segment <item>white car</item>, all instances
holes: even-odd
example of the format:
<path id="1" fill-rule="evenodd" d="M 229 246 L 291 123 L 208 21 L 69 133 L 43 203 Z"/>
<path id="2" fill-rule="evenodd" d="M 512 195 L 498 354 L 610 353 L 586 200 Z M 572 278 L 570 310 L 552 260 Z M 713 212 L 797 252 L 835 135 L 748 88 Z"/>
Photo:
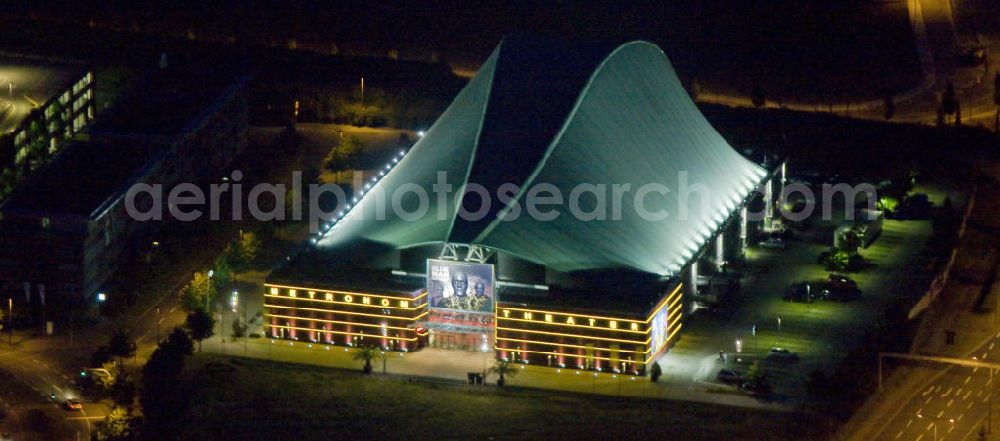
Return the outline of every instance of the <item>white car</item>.
<path id="1" fill-rule="evenodd" d="M 786 248 L 786 242 L 780 238 L 772 237 L 758 243 L 761 248 L 782 250 Z"/>

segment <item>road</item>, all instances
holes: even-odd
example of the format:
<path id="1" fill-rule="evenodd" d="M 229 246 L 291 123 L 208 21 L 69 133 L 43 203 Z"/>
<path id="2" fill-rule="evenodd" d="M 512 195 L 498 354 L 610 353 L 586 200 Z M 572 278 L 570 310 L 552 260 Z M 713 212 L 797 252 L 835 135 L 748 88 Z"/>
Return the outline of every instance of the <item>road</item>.
<path id="1" fill-rule="evenodd" d="M 986 65 L 962 67 L 955 64 L 960 51 L 951 0 L 906 0 L 907 6 L 923 77 L 921 83 L 913 88 L 894 97 L 895 113 L 891 122 L 927 124 L 937 124 L 940 95 L 949 82 L 953 83 L 961 109 L 963 125 L 980 124 L 988 128 L 993 128 L 997 107 L 993 102 L 993 74 L 998 71 L 994 66 L 1000 66 L 1000 39 L 983 36 L 980 41 L 987 50 L 989 61 Z M 782 108 L 806 112 L 829 112 L 861 119 L 884 120 L 884 104 L 882 100 L 836 103 L 798 103 L 785 101 L 780 104 Z M 749 97 L 704 91 L 698 95 L 698 102 L 718 104 L 737 107 L 753 107 Z M 778 108 L 779 104 L 775 102 L 766 102 L 765 108 Z"/>
<path id="2" fill-rule="evenodd" d="M 951 367 L 945 370 L 919 393 L 902 405 L 898 414 L 884 428 L 877 439 L 882 440 L 919 441 L 976 439 L 980 430 L 987 425 L 990 400 L 995 400 L 994 381 L 1000 382 L 1000 373 L 994 379 L 988 369 Z M 1000 332 L 974 351 L 974 357 L 987 362 L 994 362 L 1000 359 Z M 995 427 L 992 440 L 1000 433 L 1000 427 Z M 999 419 L 994 415 L 994 425 Z"/>

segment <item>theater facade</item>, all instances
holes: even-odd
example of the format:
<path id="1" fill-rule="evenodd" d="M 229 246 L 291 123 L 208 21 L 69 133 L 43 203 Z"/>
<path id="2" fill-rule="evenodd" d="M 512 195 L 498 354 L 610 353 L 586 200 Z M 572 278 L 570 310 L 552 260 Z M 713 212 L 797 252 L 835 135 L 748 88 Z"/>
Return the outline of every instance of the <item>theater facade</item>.
<path id="1" fill-rule="evenodd" d="M 662 50 L 644 41 L 615 45 L 583 45 L 514 34 L 505 38 L 435 124 L 408 152 L 400 152 L 381 168 L 365 171 L 364 183 L 317 232 L 267 278 L 264 294 L 266 332 L 270 338 L 349 346 L 374 345 L 388 350 L 415 351 L 425 347 L 494 353 L 495 357 L 533 365 L 643 374 L 681 337 L 685 317 L 699 297 L 704 281 L 742 259 L 748 242 L 769 225 L 784 182 L 784 165 L 775 161 L 753 160 L 737 152 L 712 128 L 686 93 Z M 569 204 L 547 204 L 547 216 L 532 212 L 530 198 L 538 187 L 566 196 Z M 603 212 L 605 188 L 618 188 L 629 201 Z M 459 190 L 447 197 L 423 197 L 414 188 L 431 190 L 436 184 Z M 682 192 L 691 183 L 706 189 L 693 197 Z M 504 199 L 499 188 L 517 188 Z M 468 192 L 473 183 L 487 191 Z"/>

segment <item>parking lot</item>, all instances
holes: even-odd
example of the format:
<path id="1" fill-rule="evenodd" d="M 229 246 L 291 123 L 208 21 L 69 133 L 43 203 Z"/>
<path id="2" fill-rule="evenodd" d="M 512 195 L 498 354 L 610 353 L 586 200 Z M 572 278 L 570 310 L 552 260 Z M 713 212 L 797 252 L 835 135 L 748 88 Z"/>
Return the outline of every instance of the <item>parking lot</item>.
<path id="1" fill-rule="evenodd" d="M 754 360 L 759 360 L 774 390 L 776 399 L 795 401 L 806 397 L 805 381 L 809 373 L 822 365 L 828 372 L 854 348 L 865 344 L 864 335 L 876 327 L 876 320 L 886 306 L 900 299 L 913 301 L 922 294 L 928 280 L 922 250 L 931 233 L 930 220 L 886 220 L 880 237 L 861 253 L 869 264 L 864 271 L 849 274 L 863 293 L 859 299 L 846 302 L 819 300 L 810 303 L 783 301 L 790 287 L 797 283 L 825 281 L 830 273 L 817 260 L 819 254 L 831 246 L 833 229 L 840 223 L 838 219 L 814 222 L 812 227 L 788 241 L 784 249 L 769 249 L 754 245 L 749 251 L 740 293 L 712 309 L 702 309 L 689 316 L 680 342 L 660 361 L 665 371 L 694 389 L 719 387 L 718 372 L 725 367 L 745 375 Z M 785 348 L 797 355 L 797 359 L 768 358 L 767 353 L 773 347 Z M 725 362 L 721 361 L 720 351 L 725 352 Z"/>

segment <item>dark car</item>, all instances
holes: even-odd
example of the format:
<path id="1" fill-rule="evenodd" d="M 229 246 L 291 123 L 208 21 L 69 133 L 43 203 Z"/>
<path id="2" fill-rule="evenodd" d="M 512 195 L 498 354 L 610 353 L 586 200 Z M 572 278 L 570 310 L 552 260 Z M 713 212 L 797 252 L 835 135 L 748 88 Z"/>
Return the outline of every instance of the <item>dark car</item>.
<path id="1" fill-rule="evenodd" d="M 739 384 L 742 379 L 742 375 L 734 370 L 728 369 L 721 369 L 717 375 L 717 380 L 724 383 L 731 384 Z"/>
<path id="2" fill-rule="evenodd" d="M 845 302 L 855 300 L 861 296 L 861 290 L 857 287 L 857 283 L 849 277 L 841 274 L 832 273 L 828 275 L 827 287 L 821 291 L 821 297 L 825 299 Z"/>
<path id="3" fill-rule="evenodd" d="M 786 292 L 782 300 L 789 302 L 812 303 L 817 298 L 820 293 L 809 283 L 803 282 L 792 285 Z"/>
<path id="4" fill-rule="evenodd" d="M 785 348 L 779 347 L 773 347 L 769 350 L 767 358 L 770 360 L 773 360 L 787 362 L 796 362 L 800 359 L 797 354 Z"/>

